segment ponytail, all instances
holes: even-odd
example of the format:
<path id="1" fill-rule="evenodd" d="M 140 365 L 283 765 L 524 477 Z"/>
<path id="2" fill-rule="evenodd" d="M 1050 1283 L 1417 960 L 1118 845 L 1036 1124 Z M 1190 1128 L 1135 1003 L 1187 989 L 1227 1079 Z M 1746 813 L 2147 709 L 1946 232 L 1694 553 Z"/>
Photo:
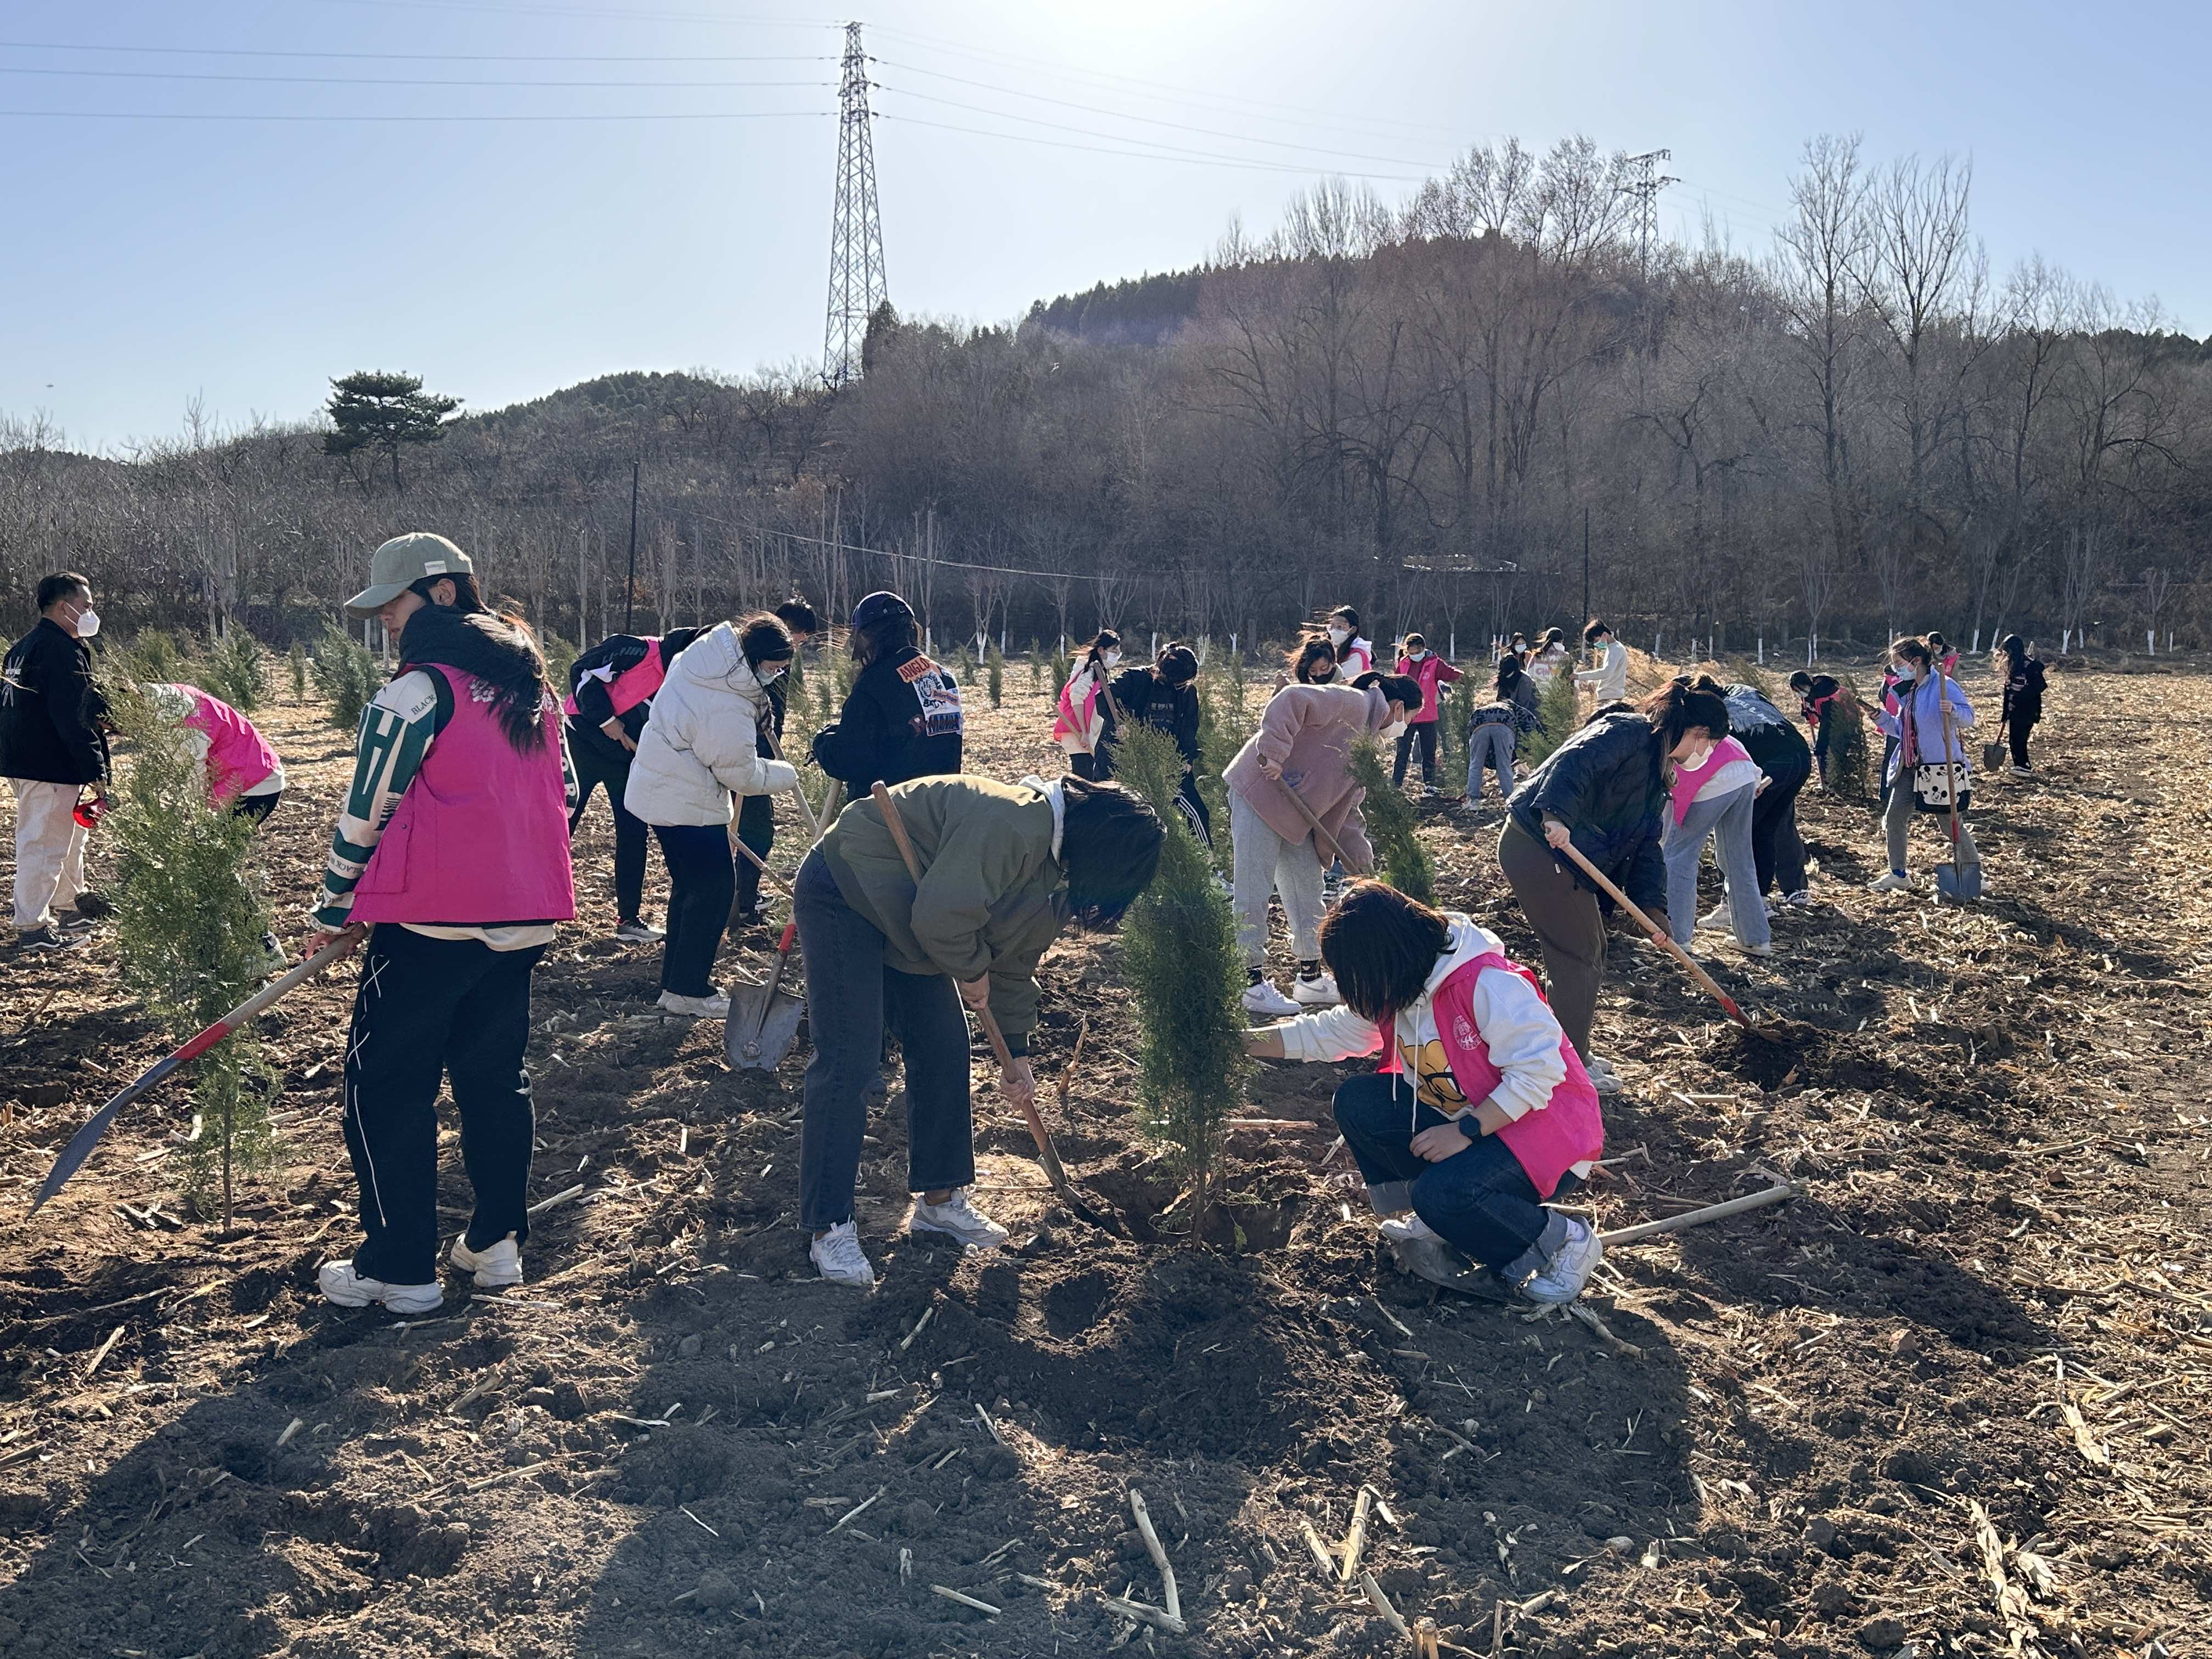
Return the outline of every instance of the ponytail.
<path id="1" fill-rule="evenodd" d="M 1729 734 L 1730 726 L 1724 690 L 1710 674 L 1677 675 L 1638 706 L 1655 732 L 1662 738 L 1664 748 L 1670 750 L 1692 729 L 1705 729 L 1717 741 Z"/>

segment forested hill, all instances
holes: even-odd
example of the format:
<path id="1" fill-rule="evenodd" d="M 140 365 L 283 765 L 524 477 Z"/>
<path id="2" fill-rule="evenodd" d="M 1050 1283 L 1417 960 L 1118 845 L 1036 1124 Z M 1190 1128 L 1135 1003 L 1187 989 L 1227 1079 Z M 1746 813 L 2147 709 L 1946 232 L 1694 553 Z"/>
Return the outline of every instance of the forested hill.
<path id="1" fill-rule="evenodd" d="M 1055 333 L 1095 343 L 1156 345 L 1165 343 L 1197 314 L 1204 270 L 1195 268 L 1099 283 L 1084 293 L 1034 302 L 1025 320 Z"/>

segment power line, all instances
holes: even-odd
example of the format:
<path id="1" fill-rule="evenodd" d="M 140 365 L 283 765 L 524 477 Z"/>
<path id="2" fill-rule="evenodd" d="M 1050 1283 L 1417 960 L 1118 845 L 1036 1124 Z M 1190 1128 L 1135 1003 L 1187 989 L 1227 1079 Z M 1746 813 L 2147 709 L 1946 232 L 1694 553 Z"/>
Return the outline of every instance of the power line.
<path id="1" fill-rule="evenodd" d="M 323 3 L 381 6 L 437 13 L 551 16 L 596 21 L 683 22 L 721 25 L 833 28 L 839 26 L 820 19 L 749 16 L 720 16 L 703 13 L 630 11 L 591 7 L 559 6 L 535 3 L 509 4 L 492 3 L 490 0 L 322 0 Z"/>
<path id="2" fill-rule="evenodd" d="M 714 89 L 823 87 L 829 82 L 803 81 L 538 80 L 258 75 L 228 72 L 76 69 L 65 67 L 0 65 L 0 75 L 177 82 L 294 85 L 343 85 L 404 88 L 591 88 Z"/>
<path id="3" fill-rule="evenodd" d="M 98 54 L 264 58 L 278 59 L 464 62 L 699 64 L 719 63 L 833 62 L 835 57 L 826 54 L 740 55 L 665 54 L 653 55 L 391 52 L 166 46 L 12 41 L 0 40 L 0 50 L 70 52 Z"/>
<path id="4" fill-rule="evenodd" d="M 1201 135 L 1273 147 L 1343 155 L 1348 158 L 1442 170 L 1443 164 L 1399 157 L 1336 150 L 1331 146 L 1309 144 L 1204 127 L 1022 91 L 885 59 L 877 59 L 884 67 L 921 74 L 967 86 L 1064 107 Z M 909 90 L 904 95 L 970 109 L 976 107 Z M 986 111 L 1012 119 L 1033 119 L 1007 112 Z"/>
<path id="5" fill-rule="evenodd" d="M 586 123 L 719 121 L 751 118 L 821 118 L 829 112 L 819 110 L 610 113 L 475 114 L 466 113 L 360 113 L 171 112 L 167 112 L 0 109 L 0 118 L 132 120 L 154 121 L 338 124 L 475 123 Z"/>
<path id="6" fill-rule="evenodd" d="M 889 112 L 878 112 L 875 118 L 958 133 L 990 137 L 1031 145 L 1121 157 L 1227 167 L 1312 177 L 1316 167 L 1218 155 L 1194 150 L 1169 151 L 1113 149 L 1054 139 L 1036 135 L 977 128 Z M 1340 176 L 1366 180 L 1417 183 L 1426 182 L 1420 176 L 1330 169 Z"/>

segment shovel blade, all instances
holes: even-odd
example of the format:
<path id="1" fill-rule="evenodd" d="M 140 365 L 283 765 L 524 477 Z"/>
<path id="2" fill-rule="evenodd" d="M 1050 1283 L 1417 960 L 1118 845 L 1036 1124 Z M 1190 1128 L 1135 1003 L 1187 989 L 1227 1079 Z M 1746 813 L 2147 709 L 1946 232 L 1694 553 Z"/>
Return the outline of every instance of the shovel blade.
<path id="1" fill-rule="evenodd" d="M 732 1069 L 774 1070 L 791 1053 L 805 1007 L 802 997 L 779 990 L 771 1000 L 766 986 L 740 986 L 734 988 L 726 1024 L 726 1060 Z"/>
<path id="2" fill-rule="evenodd" d="M 1955 902 L 1964 902 L 1979 898 L 1983 890 L 1982 867 L 1978 864 L 1971 866 L 1944 865 L 1937 866 L 1935 873 L 1938 888 L 1942 896 Z"/>

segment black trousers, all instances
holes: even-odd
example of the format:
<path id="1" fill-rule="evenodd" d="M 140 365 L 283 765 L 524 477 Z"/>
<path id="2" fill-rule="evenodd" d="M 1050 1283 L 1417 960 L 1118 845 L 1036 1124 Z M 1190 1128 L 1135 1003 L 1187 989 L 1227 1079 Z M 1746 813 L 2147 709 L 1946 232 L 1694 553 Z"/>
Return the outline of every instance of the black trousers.
<path id="1" fill-rule="evenodd" d="M 741 796 L 736 823 L 738 840 L 765 860 L 773 847 L 775 825 L 773 798 L 765 794 Z M 748 914 L 759 908 L 761 878 L 759 867 L 732 849 L 736 911 Z"/>
<path id="2" fill-rule="evenodd" d="M 2037 721 L 2033 719 L 2024 720 L 2014 718 L 2007 728 L 2013 765 L 2024 769 L 2029 767 L 2028 750 L 2029 738 Z"/>
<path id="3" fill-rule="evenodd" d="M 1111 776 L 1110 759 L 1103 749 L 1095 753 L 1073 753 L 1069 756 L 1069 770 L 1079 778 L 1091 781 L 1105 781 Z"/>
<path id="4" fill-rule="evenodd" d="M 615 879 L 619 921 L 639 920 L 647 854 L 647 825 L 625 808 L 624 797 L 629 774 L 629 756 L 623 750 L 619 760 L 609 757 L 602 743 L 592 738 L 575 738 L 572 723 L 571 760 L 578 778 L 578 802 L 568 823 L 572 838 L 596 788 L 605 785 L 613 813 L 615 830 Z"/>
<path id="5" fill-rule="evenodd" d="M 714 993 L 710 975 L 726 929 L 736 886 L 726 825 L 654 825 L 652 831 L 660 845 L 672 878 L 660 988 L 683 996 L 708 996 Z"/>
<path id="6" fill-rule="evenodd" d="M 1423 721 L 1411 724 L 1397 741 L 1393 776 L 1393 785 L 1402 785 L 1410 755 L 1415 744 L 1419 744 L 1420 765 L 1425 785 L 1434 785 L 1437 746 L 1437 721 Z"/>
<path id="7" fill-rule="evenodd" d="M 1754 799 L 1751 839 L 1760 896 L 1772 891 L 1778 881 L 1785 896 L 1806 889 L 1805 851 L 1796 820 L 1796 802 L 1810 776 L 1809 768 L 1793 775 L 1774 777 Z"/>
<path id="8" fill-rule="evenodd" d="M 1210 850 L 1212 845 L 1210 811 L 1199 789 L 1194 771 L 1187 769 L 1182 775 L 1175 799 L 1176 806 L 1199 843 Z"/>
<path id="9" fill-rule="evenodd" d="M 477 1249 L 511 1234 L 527 1240 L 526 1189 L 533 1149 L 534 1109 L 524 1056 L 529 1033 L 531 976 L 544 947 L 500 952 L 475 939 L 434 939 L 386 922 L 374 927 L 363 957 L 345 1061 L 343 1129 L 359 1189 L 364 1241 L 353 1259 L 359 1275 L 402 1285 L 428 1284 L 436 1278 L 437 1097 L 441 1079 L 448 1079 L 460 1126 L 462 1158 L 476 1199 L 465 1238 Z"/>
<path id="10" fill-rule="evenodd" d="M 229 810 L 232 816 L 247 819 L 258 827 L 265 822 L 274 811 L 283 798 L 283 791 L 280 789 L 276 792 L 253 796 L 242 796 L 234 802 Z"/>

